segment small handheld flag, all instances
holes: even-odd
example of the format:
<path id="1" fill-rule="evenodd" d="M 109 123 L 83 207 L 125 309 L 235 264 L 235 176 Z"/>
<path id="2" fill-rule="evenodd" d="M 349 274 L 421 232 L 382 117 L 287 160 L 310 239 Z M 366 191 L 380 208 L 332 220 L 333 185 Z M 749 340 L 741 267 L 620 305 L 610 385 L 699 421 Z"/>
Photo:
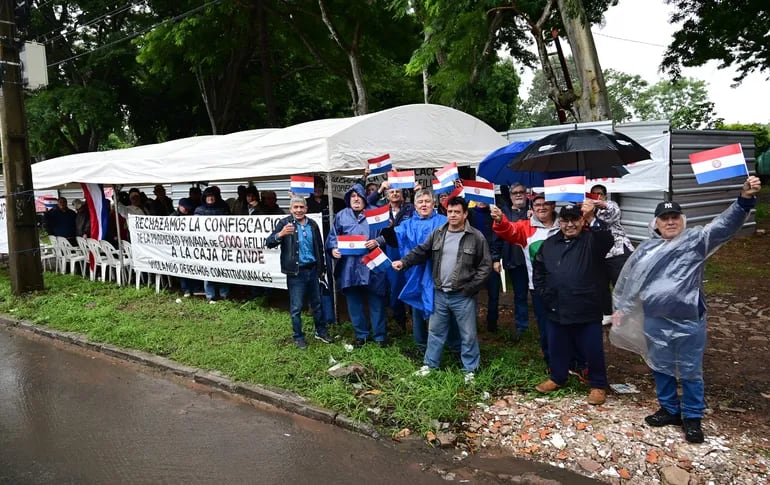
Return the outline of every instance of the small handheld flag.
<path id="1" fill-rule="evenodd" d="M 363 255 L 367 253 L 366 242 L 368 237 L 364 235 L 341 235 L 337 237 L 338 243 L 337 250 L 344 256 L 350 256 Z"/>
<path id="2" fill-rule="evenodd" d="M 387 227 L 390 221 L 390 205 L 386 203 L 386 205 L 368 210 L 364 212 L 368 224 L 370 229 L 381 229 Z"/>
<path id="3" fill-rule="evenodd" d="M 432 186 L 434 194 L 438 194 L 446 192 L 450 192 L 454 189 L 454 185 L 453 181 L 449 181 L 445 186 L 439 180 L 435 179 L 432 182 Z"/>
<path id="4" fill-rule="evenodd" d="M 690 162 L 698 183 L 702 184 L 749 174 L 740 143 L 726 146 L 695 153 L 689 155 Z"/>
<path id="5" fill-rule="evenodd" d="M 590 192 L 586 192 L 585 195 L 585 199 L 598 200 L 600 199 L 600 195 L 599 194 L 595 194 Z"/>
<path id="6" fill-rule="evenodd" d="M 314 193 L 314 178 L 305 176 L 291 176 L 290 181 L 290 191 L 295 194 L 310 194 Z"/>
<path id="7" fill-rule="evenodd" d="M 585 176 L 574 176 L 547 180 L 544 181 L 544 185 L 545 201 L 582 202 L 585 198 Z"/>
<path id="8" fill-rule="evenodd" d="M 442 186 L 449 184 L 451 181 L 459 179 L 459 174 L 456 162 L 452 162 L 434 173 L 435 176 Z"/>
<path id="9" fill-rule="evenodd" d="M 494 184 L 487 182 L 482 182 L 475 180 L 463 180 L 464 191 L 466 200 L 490 204 L 490 205 L 495 203 L 494 194 Z"/>
<path id="10" fill-rule="evenodd" d="M 389 154 L 384 154 L 384 155 L 374 158 L 368 160 L 368 166 L 371 174 L 375 174 L 386 173 L 392 169 L 392 165 Z"/>
<path id="11" fill-rule="evenodd" d="M 404 171 L 402 172 L 392 171 L 388 173 L 388 181 L 390 185 L 390 189 L 398 189 L 413 188 L 415 184 L 415 171 Z"/>
<path id="12" fill-rule="evenodd" d="M 376 248 L 370 252 L 362 258 L 362 262 L 373 272 L 382 272 L 386 271 L 389 266 L 390 260 L 382 251 L 380 248 Z"/>

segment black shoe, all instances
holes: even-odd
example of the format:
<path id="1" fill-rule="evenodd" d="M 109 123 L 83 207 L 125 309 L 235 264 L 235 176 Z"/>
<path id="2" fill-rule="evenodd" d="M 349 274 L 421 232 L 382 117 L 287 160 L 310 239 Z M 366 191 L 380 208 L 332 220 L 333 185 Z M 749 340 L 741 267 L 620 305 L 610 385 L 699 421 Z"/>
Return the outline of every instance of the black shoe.
<path id="1" fill-rule="evenodd" d="M 364 346 L 366 342 L 366 339 L 362 339 L 356 338 L 353 342 L 353 344 L 352 344 L 354 348 L 359 348 Z"/>
<path id="2" fill-rule="evenodd" d="M 521 329 L 516 329 L 514 333 L 511 335 L 510 340 L 513 343 L 518 343 L 522 340 L 523 334 L 525 330 Z"/>
<path id="3" fill-rule="evenodd" d="M 320 331 L 322 332 L 317 332 L 314 334 L 314 338 L 328 344 L 333 343 L 333 339 L 332 338 L 328 333 L 327 331 Z"/>
<path id="4" fill-rule="evenodd" d="M 307 349 L 307 344 L 304 338 L 297 338 L 299 339 L 295 339 L 295 344 L 298 349 L 303 350 Z"/>
<path id="5" fill-rule="evenodd" d="M 384 341 L 377 341 L 376 344 L 381 348 L 385 348 L 389 346 L 389 342 L 386 340 L 382 340 Z"/>
<path id="6" fill-rule="evenodd" d="M 694 443 L 704 443 L 704 436 L 701 425 L 701 418 L 684 418 L 682 426 L 685 434 L 685 438 L 687 442 Z"/>
<path id="7" fill-rule="evenodd" d="M 487 322 L 487 332 L 492 333 L 497 333 L 498 329 L 497 322 Z"/>
<path id="8" fill-rule="evenodd" d="M 665 409 L 661 407 L 660 409 L 653 414 L 645 417 L 645 422 L 649 425 L 655 427 L 660 427 L 668 425 L 673 425 L 682 426 L 682 421 L 681 416 L 678 414 L 675 415 L 670 413 Z"/>

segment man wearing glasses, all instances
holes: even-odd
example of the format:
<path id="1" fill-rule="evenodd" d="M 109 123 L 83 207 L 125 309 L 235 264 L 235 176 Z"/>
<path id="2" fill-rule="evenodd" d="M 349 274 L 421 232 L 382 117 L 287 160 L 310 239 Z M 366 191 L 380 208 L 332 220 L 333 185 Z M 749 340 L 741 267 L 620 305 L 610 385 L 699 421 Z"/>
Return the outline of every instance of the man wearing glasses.
<path id="1" fill-rule="evenodd" d="M 513 338 L 514 342 L 518 342 L 523 334 L 529 327 L 528 316 L 528 290 L 529 279 L 525 257 L 521 246 L 505 242 L 502 252 L 502 263 L 507 275 L 510 275 L 514 296 L 514 309 L 515 331 Z M 527 198 L 527 188 L 522 184 L 518 183 L 510 187 L 509 193 L 511 206 L 503 205 L 503 211 L 507 220 L 513 222 L 529 219 L 529 202 Z M 495 271 L 499 271 L 499 267 L 494 267 Z M 495 266 L 501 263 L 494 262 Z"/>
<path id="2" fill-rule="evenodd" d="M 550 237 L 542 244 L 533 261 L 533 280 L 535 291 L 546 302 L 548 344 L 550 355 L 550 378 L 536 386 L 536 390 L 543 393 L 553 392 L 566 383 L 573 354 L 583 355 L 588 365 L 588 384 L 591 390 L 587 402 L 593 406 L 605 403 L 607 380 L 603 346 L 602 317 L 600 302 L 604 259 L 613 242 L 612 236 L 603 223 L 595 218 L 593 201 L 587 200 L 580 207 L 576 205 L 566 205 L 559 211 L 559 222 L 560 232 Z M 592 229 L 584 231 L 585 226 Z"/>
<path id="3" fill-rule="evenodd" d="M 522 247 L 530 283 L 530 290 L 534 289 L 532 282 L 532 267 L 531 262 L 543 242 L 550 236 L 559 232 L 559 226 L 555 222 L 555 202 L 546 202 L 544 194 L 536 194 L 533 200 L 533 214 L 530 218 L 512 222 L 507 219 L 500 208 L 491 205 L 491 216 L 495 222 L 492 228 L 495 233 L 505 241 Z M 543 300 L 537 294 L 533 292 L 533 307 L 539 330 L 541 347 L 547 366 L 550 362 L 547 335 L 547 319 L 545 306 Z"/>

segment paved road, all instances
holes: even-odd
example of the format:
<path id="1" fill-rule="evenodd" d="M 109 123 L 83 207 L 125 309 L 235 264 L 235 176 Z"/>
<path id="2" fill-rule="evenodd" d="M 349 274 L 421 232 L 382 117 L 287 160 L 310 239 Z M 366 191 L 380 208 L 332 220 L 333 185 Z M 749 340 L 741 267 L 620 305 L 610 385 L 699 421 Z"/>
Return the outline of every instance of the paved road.
<path id="1" fill-rule="evenodd" d="M 474 483 L 495 483 L 505 475 L 527 475 L 539 484 L 544 477 L 571 484 L 596 482 L 539 465 L 507 459 L 476 457 L 473 464 L 453 464 L 449 455 L 418 444 L 402 445 L 368 439 L 326 424 L 248 403 L 244 400 L 197 385 L 174 380 L 141 367 L 18 331 L 0 327 L 0 483 L 18 484 L 163 483 L 289 483 L 298 484 L 409 483 L 416 484 L 447 483 L 436 471 L 455 473 L 456 480 L 467 479 Z"/>

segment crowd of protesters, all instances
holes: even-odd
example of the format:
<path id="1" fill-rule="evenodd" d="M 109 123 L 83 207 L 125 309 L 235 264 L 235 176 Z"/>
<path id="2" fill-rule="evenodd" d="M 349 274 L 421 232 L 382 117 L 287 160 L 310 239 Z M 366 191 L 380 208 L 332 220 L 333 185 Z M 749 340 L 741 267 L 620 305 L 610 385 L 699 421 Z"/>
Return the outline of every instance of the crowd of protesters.
<path id="1" fill-rule="evenodd" d="M 472 382 L 482 360 L 478 340 L 478 294 L 487 290 L 486 331 L 495 333 L 501 324 L 498 310 L 503 270 L 511 283 L 514 309 L 510 341 L 516 344 L 529 328 L 529 296 L 549 377 L 534 388 L 546 394 L 563 387 L 572 372 L 590 387 L 587 403 L 597 405 L 605 403 L 607 383 L 602 324 L 614 323 L 610 336 L 622 347 L 642 353 L 653 371 L 660 409 L 644 419 L 651 426 L 682 425 L 687 442 L 704 442 L 701 420 L 705 406 L 702 365 L 705 347 L 706 309 L 702 283 L 705 259 L 740 229 L 761 188 L 758 177 L 749 176 L 737 200 L 707 226 L 688 229 L 681 205 L 671 201 L 660 202 L 650 223 L 651 237 L 635 250 L 621 226 L 619 206 L 607 197 L 607 187 L 595 185 L 586 199 L 557 209 L 554 202 L 520 184 L 502 188 L 500 204 L 468 203 L 464 198 L 444 193 L 437 196 L 417 185 L 409 203 L 403 190 L 391 188 L 388 182 L 367 184 L 368 170 L 341 198 L 333 198 L 331 212 L 323 178 L 315 177 L 313 194 L 306 197 L 291 194 L 288 214 L 278 206 L 275 192 L 240 185 L 237 198 L 224 201 L 218 187 L 192 188 L 175 210 L 162 185 L 155 186 L 153 201 L 136 188 L 119 194 L 116 206 L 119 228 L 111 215 L 107 239 L 129 238 L 124 222 L 128 215 L 284 215 L 265 242 L 268 248 L 280 248 L 280 267 L 287 279 L 293 341 L 298 349 L 308 348 L 300 315 L 309 304 L 314 320 L 314 338 L 327 344 L 333 341 L 328 329 L 336 321 L 333 285 L 344 299 L 354 333 L 354 348 L 372 342 L 382 347 L 388 346 L 388 312 L 400 330 L 407 330 L 410 319 L 415 349 L 423 365 L 415 374 L 423 377 L 439 367 L 445 346 L 460 359 L 466 383 Z M 74 212 L 63 197 L 44 217 L 49 233 L 71 239 L 88 235 L 90 222 L 82 200 L 73 201 Z M 391 261 L 383 271 L 371 269 L 360 255 L 340 251 L 340 237 L 361 236 L 367 251 L 381 250 Z M 206 300 L 228 299 L 231 289 L 229 283 L 203 281 Z M 370 228 L 365 211 L 388 205 L 388 228 Z M 179 279 L 185 298 L 199 289 L 197 280 Z M 321 213 L 321 226 L 305 215 L 310 213 Z M 677 396 L 677 384 L 682 384 L 682 399 Z"/>

